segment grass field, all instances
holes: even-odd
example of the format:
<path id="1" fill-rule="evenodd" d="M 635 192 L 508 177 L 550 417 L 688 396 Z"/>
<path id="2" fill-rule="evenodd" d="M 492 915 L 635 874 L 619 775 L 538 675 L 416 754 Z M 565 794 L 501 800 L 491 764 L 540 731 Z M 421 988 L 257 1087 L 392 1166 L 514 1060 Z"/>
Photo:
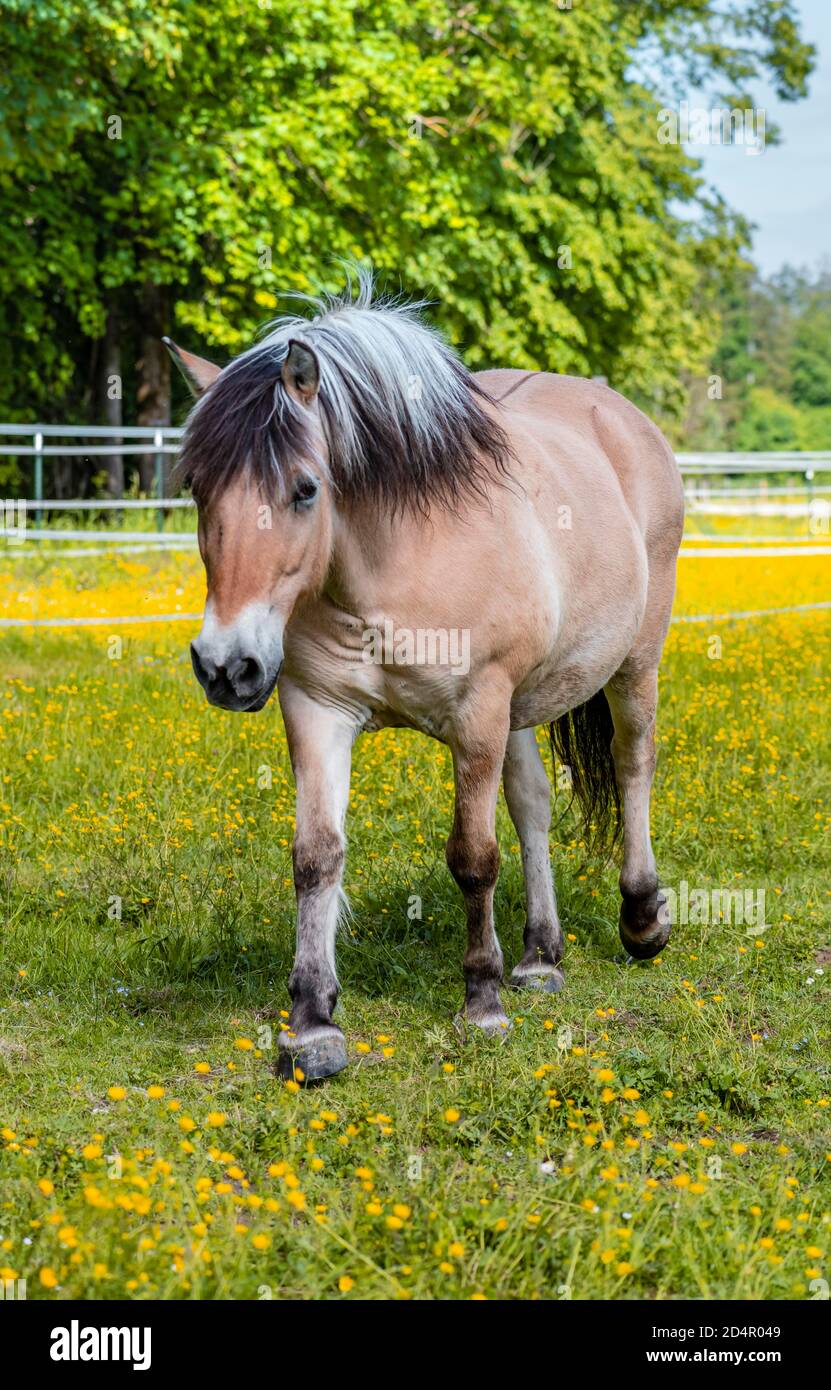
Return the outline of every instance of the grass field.
<path id="1" fill-rule="evenodd" d="M 274 1079 L 274 1036 L 284 1020 L 293 943 L 293 790 L 277 704 L 248 720 L 208 708 L 191 675 L 186 647 L 195 625 L 4 630 L 2 706 L 0 1056 L 0 1279 L 26 1279 L 28 1298 L 827 1298 L 831 1271 L 831 895 L 828 872 L 830 614 L 816 612 L 732 623 L 675 625 L 664 658 L 654 833 L 662 879 L 673 888 L 765 891 L 764 922 L 682 922 L 660 959 L 641 967 L 620 963 L 616 866 L 587 860 L 563 804 L 551 844 L 567 943 L 565 991 L 557 997 L 505 992 L 514 1027 L 506 1041 L 460 1037 L 452 1021 L 462 997 L 463 912 L 443 859 L 452 801 L 449 753 L 419 736 L 394 731 L 361 740 L 355 752 L 347 881 L 353 914 L 338 948 L 350 1069 L 324 1087 L 303 1091 Z M 187 554 L 59 559 L 28 555 L 0 560 L 0 605 L 7 616 L 29 618 L 199 612 L 204 589 L 198 558 Z M 677 614 L 697 615 L 827 600 L 828 557 L 681 559 Z M 498 926 L 508 965 L 518 957 L 524 916 L 518 843 L 501 804 Z"/>

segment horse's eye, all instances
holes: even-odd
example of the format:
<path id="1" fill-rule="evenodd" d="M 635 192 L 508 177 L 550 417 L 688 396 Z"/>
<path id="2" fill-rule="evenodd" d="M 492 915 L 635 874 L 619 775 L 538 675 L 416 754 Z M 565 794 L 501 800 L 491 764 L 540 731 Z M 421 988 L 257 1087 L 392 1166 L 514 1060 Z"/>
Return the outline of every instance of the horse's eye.
<path id="1" fill-rule="evenodd" d="M 306 478 L 299 481 L 295 486 L 292 497 L 292 503 L 295 511 L 309 507 L 314 501 L 319 491 L 317 481 L 311 478 Z"/>

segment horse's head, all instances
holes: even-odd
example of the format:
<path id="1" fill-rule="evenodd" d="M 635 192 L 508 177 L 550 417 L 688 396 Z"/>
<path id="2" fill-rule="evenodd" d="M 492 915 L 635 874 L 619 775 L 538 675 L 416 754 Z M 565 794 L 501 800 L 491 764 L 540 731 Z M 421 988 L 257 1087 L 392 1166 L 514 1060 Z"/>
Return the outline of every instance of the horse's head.
<path id="1" fill-rule="evenodd" d="M 168 343 L 169 350 L 199 397 L 185 429 L 181 469 L 189 477 L 198 509 L 198 541 L 207 576 L 207 596 L 202 628 L 191 648 L 193 669 L 210 702 L 228 710 L 254 712 L 263 708 L 273 691 L 283 663 L 283 633 L 298 599 L 319 587 L 325 574 L 332 538 L 331 492 L 317 401 L 319 370 L 316 354 L 304 343 L 292 339 L 282 362 L 272 362 L 269 378 L 267 359 L 237 359 L 225 371 Z"/>

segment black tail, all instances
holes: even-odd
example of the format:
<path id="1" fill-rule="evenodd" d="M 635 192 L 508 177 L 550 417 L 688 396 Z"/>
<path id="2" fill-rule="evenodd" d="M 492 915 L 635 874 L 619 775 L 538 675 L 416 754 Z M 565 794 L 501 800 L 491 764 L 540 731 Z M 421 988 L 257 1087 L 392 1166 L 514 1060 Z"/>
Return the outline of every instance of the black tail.
<path id="1" fill-rule="evenodd" d="M 572 792 L 580 807 L 586 837 L 593 849 L 612 849 L 618 840 L 621 826 L 619 793 L 611 750 L 614 728 L 610 708 L 604 692 L 600 690 L 596 695 L 550 724 L 549 733 L 554 758 L 570 769 Z"/>

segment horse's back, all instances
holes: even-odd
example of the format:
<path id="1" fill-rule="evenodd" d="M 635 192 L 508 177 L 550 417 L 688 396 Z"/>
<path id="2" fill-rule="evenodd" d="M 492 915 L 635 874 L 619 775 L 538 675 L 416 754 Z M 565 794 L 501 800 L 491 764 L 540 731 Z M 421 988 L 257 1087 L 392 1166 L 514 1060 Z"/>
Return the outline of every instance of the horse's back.
<path id="1" fill-rule="evenodd" d="M 619 481 L 628 508 L 644 538 L 651 559 L 665 554 L 674 560 L 683 530 L 684 501 L 681 479 L 672 450 L 659 428 L 638 407 L 601 381 L 543 372 L 497 369 L 477 374 L 477 380 L 498 405 L 498 414 L 510 435 L 531 437 L 550 456 L 555 467 L 560 456 L 573 457 L 576 451 L 587 472 L 587 485 L 593 484 L 595 467 L 610 466 Z"/>

